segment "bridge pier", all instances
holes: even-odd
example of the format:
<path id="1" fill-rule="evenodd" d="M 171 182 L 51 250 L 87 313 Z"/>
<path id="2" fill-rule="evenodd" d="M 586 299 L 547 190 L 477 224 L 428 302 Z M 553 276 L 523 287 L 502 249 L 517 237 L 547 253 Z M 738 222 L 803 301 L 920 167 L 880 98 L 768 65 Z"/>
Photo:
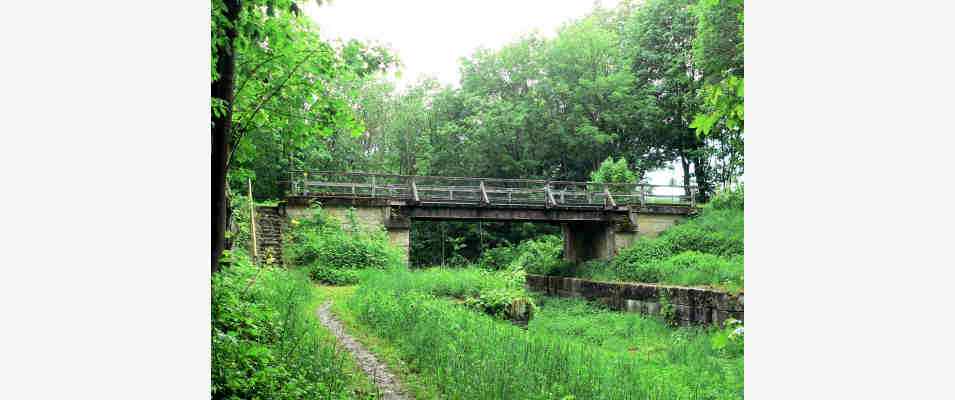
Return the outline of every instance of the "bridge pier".
<path id="1" fill-rule="evenodd" d="M 561 224 L 564 246 L 564 260 L 577 263 L 592 260 L 608 260 L 617 255 L 620 250 L 628 246 L 637 238 L 638 234 L 636 227 L 629 223 L 614 221 L 610 222 L 573 222 Z"/>

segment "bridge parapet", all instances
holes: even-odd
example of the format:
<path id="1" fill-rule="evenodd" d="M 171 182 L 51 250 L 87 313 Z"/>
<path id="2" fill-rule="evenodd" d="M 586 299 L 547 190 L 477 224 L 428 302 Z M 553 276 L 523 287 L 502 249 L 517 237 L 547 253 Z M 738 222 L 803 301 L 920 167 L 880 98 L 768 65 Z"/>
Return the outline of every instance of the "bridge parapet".
<path id="1" fill-rule="evenodd" d="M 695 206 L 697 193 L 696 187 L 687 188 L 683 186 L 615 183 L 460 177 L 415 176 L 351 172 L 305 171 L 294 171 L 289 173 L 289 196 L 352 198 L 377 198 L 401 200 L 424 204 L 522 206 L 526 207 L 595 208 L 660 205 Z"/>

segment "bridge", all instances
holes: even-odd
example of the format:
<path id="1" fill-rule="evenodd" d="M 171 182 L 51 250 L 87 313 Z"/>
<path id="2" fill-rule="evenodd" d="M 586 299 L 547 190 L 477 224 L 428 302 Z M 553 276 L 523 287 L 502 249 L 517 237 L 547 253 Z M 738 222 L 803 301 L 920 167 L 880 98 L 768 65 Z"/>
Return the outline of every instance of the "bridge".
<path id="1" fill-rule="evenodd" d="M 654 236 L 692 213 L 696 206 L 696 188 L 670 185 L 627 184 L 547 180 L 421 176 L 317 171 L 291 171 L 286 183 L 288 191 L 285 203 L 286 213 L 291 217 L 302 216 L 309 212 L 309 205 L 317 200 L 328 213 L 343 219 L 352 208 L 360 224 L 373 228 L 385 228 L 392 243 L 407 250 L 410 244 L 409 232 L 411 220 L 449 221 L 493 221 L 536 222 L 560 224 L 563 234 L 565 259 L 576 262 L 594 259 L 608 259 L 640 236 Z"/>

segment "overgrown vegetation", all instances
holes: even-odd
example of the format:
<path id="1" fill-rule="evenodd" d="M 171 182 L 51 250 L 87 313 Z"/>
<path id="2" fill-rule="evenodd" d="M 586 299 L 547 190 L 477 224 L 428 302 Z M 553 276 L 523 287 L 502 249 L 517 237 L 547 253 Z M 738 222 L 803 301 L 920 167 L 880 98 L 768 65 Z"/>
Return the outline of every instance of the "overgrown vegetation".
<path id="1" fill-rule="evenodd" d="M 555 270 L 554 275 L 575 276 L 601 280 L 631 281 L 649 283 L 660 283 L 687 286 L 708 286 L 734 291 L 743 290 L 743 188 L 733 191 L 725 191 L 714 197 L 711 202 L 703 207 L 698 215 L 684 223 L 671 227 L 655 238 L 642 238 L 623 250 L 610 262 L 592 262 Z"/>
<path id="2" fill-rule="evenodd" d="M 359 279 L 359 269 L 385 269 L 402 264 L 400 251 L 389 243 L 387 235 L 384 231 L 367 229 L 357 222 L 353 212 L 349 213 L 347 222 L 343 228 L 342 221 L 324 212 L 318 204 L 312 206 L 305 217 L 291 219 L 290 237 L 286 246 L 290 263 L 295 266 L 304 269 L 314 281 L 335 285 L 356 284 Z"/>
<path id="3" fill-rule="evenodd" d="M 354 389 L 361 384 L 362 376 L 354 374 L 354 365 L 347 355 L 337 351 L 333 337 L 319 326 L 313 315 L 311 286 L 307 278 L 298 272 L 268 266 L 254 267 L 243 249 L 237 249 L 228 253 L 228 265 L 212 277 L 212 399 L 300 399 L 304 398 L 349 399 L 361 396 Z"/>
<path id="4" fill-rule="evenodd" d="M 362 329 L 389 343 L 407 365 L 446 398 L 465 399 L 505 398 L 538 399 L 570 398 L 589 399 L 651 398 L 662 399 L 686 398 L 733 399 L 742 397 L 742 339 L 736 335 L 721 342 L 722 330 L 695 328 L 669 328 L 660 320 L 639 315 L 611 312 L 578 300 L 539 298 L 539 308 L 525 329 L 467 309 L 441 297 L 466 295 L 490 290 L 504 283 L 486 279 L 488 272 L 471 269 L 441 269 L 421 272 L 396 271 L 378 272 L 371 275 L 343 306 Z"/>

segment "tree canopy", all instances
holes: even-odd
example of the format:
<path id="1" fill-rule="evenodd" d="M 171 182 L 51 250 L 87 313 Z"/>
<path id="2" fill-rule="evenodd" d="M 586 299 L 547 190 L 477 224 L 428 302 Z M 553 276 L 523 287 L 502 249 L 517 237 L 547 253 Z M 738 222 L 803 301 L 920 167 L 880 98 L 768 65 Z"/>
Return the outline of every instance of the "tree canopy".
<path id="1" fill-rule="evenodd" d="M 497 49 L 480 48 L 460 60 L 460 82 L 448 86 L 426 76 L 404 88 L 396 87 L 388 73 L 399 61 L 386 47 L 357 42 L 333 43 L 322 39 L 315 23 L 301 15 L 291 0 L 244 0 L 234 13 L 231 0 L 213 1 L 213 131 L 227 124 L 227 182 L 236 190 L 252 178 L 256 198 L 281 198 L 283 174 L 292 169 L 312 169 L 457 176 L 589 180 L 605 161 L 634 175 L 625 181 L 641 181 L 652 171 L 678 161 L 686 186 L 697 185 L 704 200 L 718 188 L 734 182 L 743 174 L 743 5 L 741 0 L 672 0 L 624 1 L 614 8 L 595 7 L 589 14 L 564 24 L 552 38 L 531 32 Z M 463 238 L 457 249 L 481 247 L 494 227 L 477 232 L 463 224 L 447 224 L 444 236 Z M 234 57 L 232 100 L 217 94 L 216 85 L 224 82 L 222 58 Z M 415 243 L 445 243 L 450 239 L 418 236 Z M 516 229 L 500 230 L 498 238 L 521 239 Z M 522 231 L 531 236 L 542 231 L 536 228 Z"/>

